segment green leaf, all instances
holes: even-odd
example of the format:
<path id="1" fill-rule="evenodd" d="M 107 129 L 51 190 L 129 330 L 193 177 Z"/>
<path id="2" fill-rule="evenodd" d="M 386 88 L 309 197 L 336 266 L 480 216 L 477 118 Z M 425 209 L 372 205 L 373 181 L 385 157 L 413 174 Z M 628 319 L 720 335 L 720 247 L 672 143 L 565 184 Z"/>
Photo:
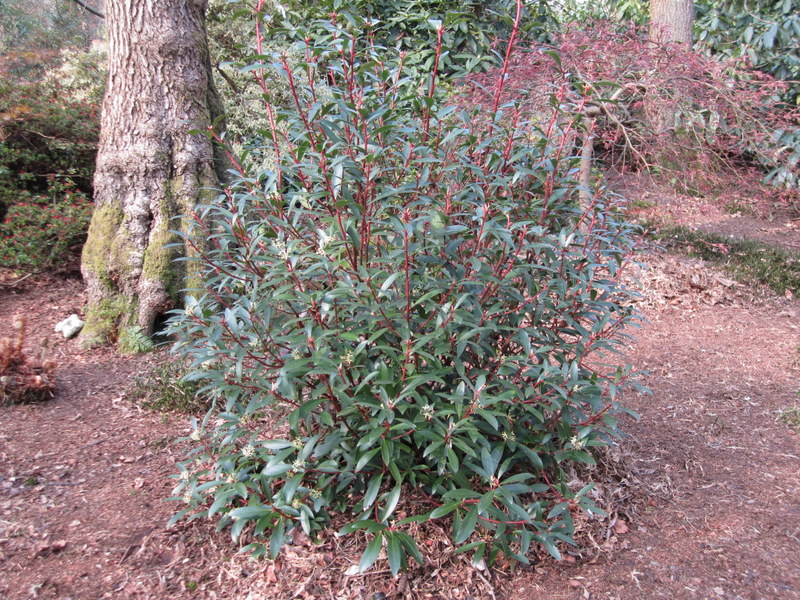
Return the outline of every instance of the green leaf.
<path id="1" fill-rule="evenodd" d="M 390 568 L 393 575 L 397 575 L 401 568 L 403 561 L 403 553 L 401 545 L 395 533 L 387 533 L 387 556 Z"/>
<path id="2" fill-rule="evenodd" d="M 477 504 L 472 504 L 466 515 L 463 519 L 458 530 L 454 532 L 454 542 L 457 544 L 461 544 L 469 538 L 475 530 L 478 516 L 478 508 Z"/>
<path id="3" fill-rule="evenodd" d="M 170 527 L 190 512 L 192 510 L 189 508 L 184 508 L 173 515 L 169 520 L 166 527 Z"/>
<path id="4" fill-rule="evenodd" d="M 352 532 L 364 529 L 371 533 L 384 530 L 386 526 L 373 520 L 360 520 L 346 524 L 338 533 L 338 535 L 345 535 Z"/>
<path id="5" fill-rule="evenodd" d="M 273 440 L 271 439 L 260 442 L 260 445 L 268 449 L 273 450 L 282 450 L 288 448 L 292 446 L 292 442 L 287 440 L 283 440 L 275 439 Z"/>
<path id="6" fill-rule="evenodd" d="M 358 461 L 356 465 L 355 470 L 357 472 L 361 471 L 380 450 L 380 448 L 374 448 L 361 456 Z"/>
<path id="7" fill-rule="evenodd" d="M 250 521 L 243 519 L 239 520 L 235 520 L 231 528 L 231 537 L 234 542 L 237 542 L 244 528 L 248 523 Z"/>
<path id="8" fill-rule="evenodd" d="M 285 519 L 281 517 L 274 526 L 270 539 L 270 555 L 274 560 L 278 555 L 285 542 L 285 528 L 286 526 Z"/>
<path id="9" fill-rule="evenodd" d="M 485 545 L 485 542 L 481 541 L 471 542 L 471 543 L 460 546 L 454 551 L 454 554 L 459 554 L 470 551 L 481 546 Z"/>
<path id="10" fill-rule="evenodd" d="M 435 519 L 440 518 L 449 514 L 461 505 L 462 502 L 460 500 L 456 500 L 442 505 L 433 510 L 430 514 L 430 519 Z"/>
<path id="11" fill-rule="evenodd" d="M 360 560 L 359 565 L 359 572 L 363 573 L 371 567 L 375 563 L 379 556 L 382 548 L 383 536 L 383 531 L 378 531 L 375 536 L 367 547 Z"/>
<path id="12" fill-rule="evenodd" d="M 251 506 L 243 507 L 232 510 L 229 514 L 231 518 L 238 520 L 246 520 L 257 519 L 274 513 L 274 509 L 270 506 L 267 505 L 263 506 Z"/>
<path id="13" fill-rule="evenodd" d="M 305 534 L 311 537 L 312 531 L 309 512 L 307 506 L 302 505 L 300 509 L 300 520 L 301 526 Z"/>
<path id="14" fill-rule="evenodd" d="M 490 506 L 492 506 L 496 494 L 495 490 L 489 490 L 483 495 L 477 505 L 477 512 L 480 514 L 485 514 Z"/>
<path id="15" fill-rule="evenodd" d="M 370 508 L 374 502 L 378 494 L 383 477 L 383 473 L 379 473 L 371 479 L 366 491 L 363 501 L 363 510 Z"/>
<path id="16" fill-rule="evenodd" d="M 265 476 L 272 477 L 286 473 L 291 470 L 292 466 L 288 464 L 279 462 L 273 464 L 269 464 L 265 466 L 261 473 Z"/>
<path id="17" fill-rule="evenodd" d="M 388 518 L 394 511 L 398 503 L 402 489 L 402 485 L 398 484 L 388 493 L 385 506 L 380 517 L 380 522 L 385 523 Z"/>
<path id="18" fill-rule="evenodd" d="M 558 549 L 550 536 L 543 536 L 542 543 L 545 548 L 552 557 L 559 561 L 562 559 L 562 555 Z"/>

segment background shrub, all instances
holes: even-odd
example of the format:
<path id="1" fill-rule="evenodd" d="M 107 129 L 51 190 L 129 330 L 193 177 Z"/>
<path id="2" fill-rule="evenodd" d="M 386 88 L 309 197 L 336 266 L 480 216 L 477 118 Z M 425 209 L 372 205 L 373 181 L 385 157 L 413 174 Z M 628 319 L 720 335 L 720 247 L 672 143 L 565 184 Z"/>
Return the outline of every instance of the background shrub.
<path id="1" fill-rule="evenodd" d="M 267 96 L 266 110 L 273 127 L 264 132 L 265 151 L 275 151 L 274 170 L 248 170 L 237 156 L 235 180 L 218 202 L 195 214 L 189 237 L 206 277 L 171 323 L 178 353 L 192 363 L 188 379 L 202 382 L 216 404 L 189 437 L 196 444 L 177 476 L 176 496 L 188 504 L 175 517 L 214 517 L 257 554 L 277 553 L 295 526 L 314 536 L 338 512 L 351 516 L 342 533 L 366 530 L 372 537 L 359 567 L 373 565 L 384 545 L 393 573 L 422 556 L 409 532 L 410 523 L 442 518 L 451 519 L 455 544 L 491 562 L 500 551 L 524 562 L 531 544 L 542 544 L 556 557 L 560 543 L 572 543 L 575 511 L 603 514 L 591 501 L 591 485 L 573 490 L 564 471 L 576 462 L 593 463 L 592 449 L 618 437 L 618 391 L 630 370 L 605 363 L 635 318 L 620 277 L 633 252 L 632 230 L 618 218 L 614 198 L 597 193 L 585 211 L 577 207 L 574 152 L 562 130 L 577 124 L 551 105 L 546 127 L 539 129 L 515 106 L 498 107 L 502 84 L 490 105 L 467 113 L 446 105 L 436 93 L 435 64 L 424 88 L 405 76 L 402 60 L 375 46 L 364 47 L 339 23 L 318 23 L 299 65 L 277 56 L 296 104 L 275 114 Z M 260 78 L 266 65 L 258 61 L 248 69 Z"/>
<path id="2" fill-rule="evenodd" d="M 92 75 L 80 63 L 77 52 L 70 55 L 72 62 L 64 63 L 59 57 L 52 57 L 49 61 L 51 73 L 45 78 L 14 74 L 19 64 L 42 60 L 42 54 L 32 52 L 21 55 L 6 55 L 0 59 L 0 166 L 0 199 L 12 204 L 17 190 L 40 192 L 46 191 L 53 176 L 68 177 L 84 192 L 90 193 L 99 131 L 99 98 L 103 87 L 98 85 L 103 69 Z M 71 75 L 58 70 L 62 68 L 70 69 Z M 87 83 L 86 78 L 92 76 L 94 83 Z"/>
<path id="3" fill-rule="evenodd" d="M 591 131 L 597 151 L 619 171 L 653 169 L 692 193 L 707 193 L 709 189 L 730 179 L 743 166 L 758 166 L 771 182 L 797 187 L 800 152 L 799 112 L 788 110 L 780 95 L 787 90 L 787 84 L 735 61 L 713 58 L 687 47 L 674 44 L 655 45 L 648 40 L 647 28 L 616 24 L 610 21 L 595 20 L 570 28 L 555 36 L 553 46 L 532 45 L 527 52 L 517 53 L 509 65 L 504 100 L 523 99 L 533 112 L 544 113 L 554 90 L 560 90 L 558 100 L 592 119 Z M 465 106 L 490 100 L 501 67 L 487 73 L 470 76 L 460 87 Z M 745 171 L 742 177 L 751 178 L 753 173 Z"/>
<path id="4" fill-rule="evenodd" d="M 64 49 L 59 53 L 43 50 L 10 53 L 0 56 L 0 200 L 0 265 L 13 268 L 38 269 L 49 268 L 62 263 L 70 257 L 69 250 L 80 246 L 87 230 L 92 208 L 91 197 L 96 149 L 99 132 L 99 105 L 105 85 L 105 50 L 99 45 L 88 50 Z"/>
<path id="5" fill-rule="evenodd" d="M 5 220 L 0 223 L 0 266 L 18 269 L 39 270 L 60 265 L 72 255 L 70 251 L 79 248 L 85 239 L 91 217 L 93 205 L 84 193 L 76 190 L 69 179 L 62 181 L 52 178 L 50 192 L 46 195 L 38 195 L 23 191 L 17 193 L 14 202 L 6 209 Z"/>
<path id="6" fill-rule="evenodd" d="M 135 379 L 134 384 L 125 395 L 131 401 L 137 402 L 149 410 L 164 413 L 176 412 L 190 414 L 205 413 L 210 407 L 210 403 L 205 395 L 197 393 L 200 386 L 197 381 L 184 381 L 183 376 L 187 373 L 184 365 L 179 361 L 160 356 L 157 365 L 153 367 L 151 371 Z"/>

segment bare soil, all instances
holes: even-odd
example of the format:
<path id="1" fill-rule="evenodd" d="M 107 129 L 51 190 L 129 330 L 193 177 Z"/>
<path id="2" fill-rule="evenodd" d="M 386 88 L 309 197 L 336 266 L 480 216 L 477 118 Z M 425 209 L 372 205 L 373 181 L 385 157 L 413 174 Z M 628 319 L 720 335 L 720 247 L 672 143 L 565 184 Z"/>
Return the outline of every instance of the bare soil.
<path id="1" fill-rule="evenodd" d="M 625 403 L 641 416 L 625 424 L 628 434 L 610 464 L 618 471 L 601 491 L 611 510 L 611 518 L 584 531 L 584 549 L 569 552 L 561 563 L 540 556 L 530 567 L 502 564 L 490 569 L 473 569 L 465 557 L 453 557 L 445 531 L 431 532 L 423 544 L 430 563 L 394 580 L 381 560 L 375 573 L 351 576 L 344 573 L 358 559 L 364 540 L 329 536 L 316 546 L 300 535 L 277 561 L 254 562 L 237 554 L 226 533 L 216 533 L 212 523 L 195 522 L 164 528 L 177 505 L 167 502 L 182 449 L 173 440 L 189 431 L 187 417 L 149 413 L 124 396 L 135 380 L 165 358 L 159 354 L 123 358 L 108 350 L 82 350 L 78 341 L 58 339 L 53 325 L 84 305 L 82 283 L 76 279 L 40 275 L 13 287 L 0 287 L 0 336 L 10 335 L 14 315 L 26 316 L 32 353 L 49 337 L 49 352 L 57 361 L 58 389 L 53 400 L 35 405 L 0 407 L 0 598 L 5 600 L 131 598 L 334 599 L 428 598 L 548 600 L 571 599 L 800 599 L 800 433 L 779 418 L 783 410 L 800 404 L 800 303 L 736 283 L 697 260 L 650 253 L 646 259 L 652 268 L 639 274 L 643 292 L 640 306 L 646 319 L 628 356 L 643 371 L 652 394 L 629 394 Z M 781 242 L 795 243 L 795 230 L 763 215 L 750 215 L 746 233 L 779 226 Z M 685 219 L 705 227 L 705 223 L 698 208 Z"/>

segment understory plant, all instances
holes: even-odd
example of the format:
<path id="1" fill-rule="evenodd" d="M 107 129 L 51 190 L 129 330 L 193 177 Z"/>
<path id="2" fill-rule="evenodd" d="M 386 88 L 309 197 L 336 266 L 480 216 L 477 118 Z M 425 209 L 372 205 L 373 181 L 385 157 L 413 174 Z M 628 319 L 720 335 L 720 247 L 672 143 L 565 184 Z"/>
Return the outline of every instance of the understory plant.
<path id="1" fill-rule="evenodd" d="M 16 189 L 40 194 L 47 190 L 54 175 L 70 178 L 80 191 L 90 194 L 99 129 L 99 97 L 103 92 L 98 80 L 102 78 L 101 56 L 97 53 L 73 53 L 55 57 L 42 52 L 0 54 L 0 201 L 13 203 Z M 28 67 L 46 69 L 43 74 L 27 71 Z"/>
<path id="2" fill-rule="evenodd" d="M 26 334 L 26 323 L 24 318 L 15 317 L 13 324 L 15 332 L 12 338 L 0 338 L 0 406 L 11 404 L 20 404 L 47 400 L 54 396 L 55 386 L 54 372 L 55 364 L 44 357 L 46 349 L 43 345 L 41 356 L 32 356 L 25 351 L 24 346 Z"/>
<path id="3" fill-rule="evenodd" d="M 446 105 L 436 91 L 436 64 L 422 89 L 404 76 L 403 57 L 363 42 L 337 21 L 315 24 L 315 35 L 300 35 L 304 60 L 295 65 L 275 56 L 296 104 L 275 112 L 264 84 L 269 130 L 263 132 L 264 149 L 274 153 L 274 169 L 250 169 L 247 156 L 232 156 L 234 180 L 217 201 L 194 214 L 187 235 L 205 279 L 170 322 L 177 352 L 191 364 L 188 379 L 201 382 L 215 405 L 187 438 L 192 448 L 176 476 L 175 499 L 187 503 L 172 519 L 211 517 L 256 555 L 277 554 L 293 528 L 300 528 L 313 538 L 335 516 L 348 518 L 340 533 L 366 532 L 370 540 L 359 567 L 369 569 L 384 549 L 393 573 L 423 558 L 411 533 L 431 520 L 448 519 L 458 551 L 474 551 L 474 560 L 491 562 L 501 552 L 525 563 L 532 545 L 541 545 L 558 558 L 560 545 L 573 543 L 575 515 L 603 516 L 592 500 L 592 485 L 576 485 L 565 473 L 577 463 L 594 463 L 594 449 L 619 437 L 619 392 L 632 373 L 614 353 L 636 319 L 621 277 L 634 251 L 633 230 L 620 218 L 615 197 L 597 191 L 586 206 L 579 207 L 575 152 L 560 128 L 574 127 L 554 102 L 542 128 L 515 105 L 499 106 L 504 76 L 489 104 L 468 112 Z M 248 70 L 263 84 L 266 59 L 262 54 Z"/>
<path id="4" fill-rule="evenodd" d="M 93 204 L 85 194 L 77 190 L 69 179 L 63 180 L 51 178 L 49 191 L 42 195 L 19 190 L 15 193 L 14 202 L 6 209 L 4 221 L 0 221 L 0 266 L 26 270 L 39 270 L 56 266 L 69 257 L 69 251 L 79 246 L 85 238 L 91 216 Z"/>

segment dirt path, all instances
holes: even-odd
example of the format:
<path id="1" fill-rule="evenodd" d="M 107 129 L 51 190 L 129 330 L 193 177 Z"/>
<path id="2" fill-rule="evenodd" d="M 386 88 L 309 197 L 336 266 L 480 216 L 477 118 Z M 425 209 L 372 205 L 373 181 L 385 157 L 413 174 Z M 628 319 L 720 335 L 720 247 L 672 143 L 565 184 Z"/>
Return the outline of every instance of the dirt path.
<path id="1" fill-rule="evenodd" d="M 336 555 L 333 540 L 312 552 L 299 542 L 282 563 L 254 565 L 233 554 L 224 534 L 215 535 L 210 524 L 192 524 L 167 531 L 162 528 L 175 506 L 164 502 L 180 450 L 169 442 L 185 430 L 185 419 L 165 420 L 122 399 L 124 390 L 160 356 L 122 358 L 105 351 L 82 352 L 76 342 L 55 341 L 53 352 L 58 359 L 59 392 L 55 400 L 36 406 L 0 407 L 0 599 L 213 598 L 517 598 L 521 600 L 594 599 L 800 599 L 800 435 L 777 418 L 782 409 L 800 403 L 800 305 L 790 300 L 757 296 L 707 272 L 696 262 L 664 258 L 650 282 L 644 312 L 649 321 L 638 334 L 639 341 L 631 356 L 639 368 L 648 370 L 652 395 L 630 397 L 627 402 L 642 418 L 627 425 L 630 436 L 624 445 L 632 466 L 631 483 L 645 500 L 608 530 L 589 561 L 545 562 L 525 570 L 472 572 L 455 563 L 450 572 L 419 569 L 396 581 L 386 574 L 341 578 L 350 558 Z M 24 286 L 17 292 L 0 290 L 0 336 L 9 334 L 12 314 L 28 314 L 31 341 L 51 336 L 53 324 L 83 304 L 80 282 L 45 279 Z M 705 275 L 706 287 L 691 284 L 699 268 Z"/>
<path id="2" fill-rule="evenodd" d="M 797 403 L 800 331 L 796 305 L 777 300 L 758 307 L 749 304 L 706 306 L 691 310 L 676 307 L 647 312 L 651 322 L 642 332 L 633 359 L 652 374 L 647 381 L 654 394 L 630 399 L 627 404 L 641 414 L 641 420 L 630 428 L 635 461 L 654 497 L 636 517 L 617 552 L 610 553 L 594 564 L 565 569 L 552 566 L 543 580 L 517 579 L 529 599 L 586 598 L 786 599 L 800 598 L 800 436 L 778 420 L 780 410 Z M 577 590 L 567 590 L 563 579 L 571 579 Z"/>

